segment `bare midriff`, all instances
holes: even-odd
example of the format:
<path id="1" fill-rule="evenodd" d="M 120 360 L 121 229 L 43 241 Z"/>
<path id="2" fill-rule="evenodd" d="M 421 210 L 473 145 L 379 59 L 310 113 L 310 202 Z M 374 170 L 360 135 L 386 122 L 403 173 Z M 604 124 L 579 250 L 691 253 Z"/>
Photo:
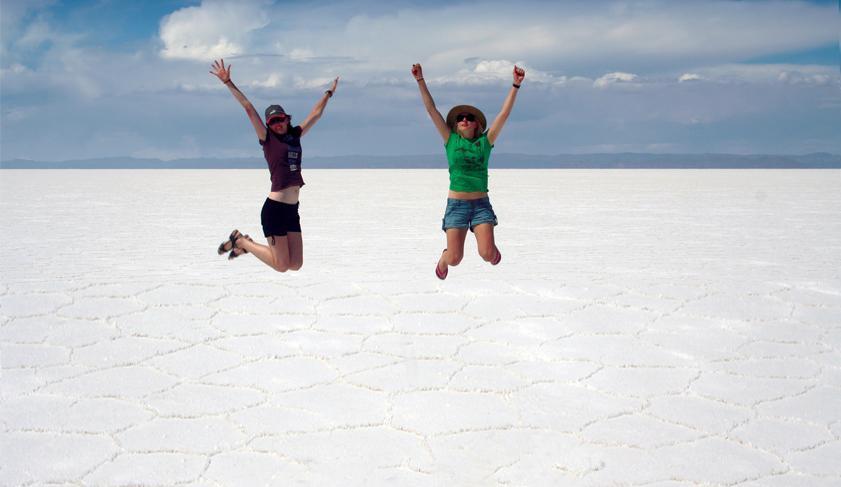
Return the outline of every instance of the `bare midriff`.
<path id="1" fill-rule="evenodd" d="M 298 202 L 300 190 L 300 186 L 290 186 L 282 190 L 270 192 L 268 198 L 275 201 L 288 204 L 294 204 Z"/>
<path id="2" fill-rule="evenodd" d="M 486 192 L 464 192 L 449 190 L 448 198 L 464 200 L 472 200 L 479 199 L 487 197 L 488 193 Z"/>

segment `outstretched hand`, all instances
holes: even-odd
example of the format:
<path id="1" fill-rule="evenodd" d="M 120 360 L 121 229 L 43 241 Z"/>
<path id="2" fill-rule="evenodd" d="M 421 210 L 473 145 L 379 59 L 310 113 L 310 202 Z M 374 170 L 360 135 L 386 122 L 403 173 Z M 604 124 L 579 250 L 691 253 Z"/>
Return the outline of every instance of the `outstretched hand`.
<path id="1" fill-rule="evenodd" d="M 210 73 L 218 77 L 223 83 L 227 83 L 230 79 L 230 75 L 231 65 L 229 64 L 226 69 L 223 58 L 218 61 L 214 61 Z"/>
<path id="2" fill-rule="evenodd" d="M 519 67 L 515 65 L 514 67 L 513 74 L 513 82 L 518 85 L 521 84 L 525 76 L 525 72 L 524 69 L 520 68 Z"/>
<path id="3" fill-rule="evenodd" d="M 412 65 L 411 71 L 416 80 L 418 81 L 423 78 L 422 68 L 420 64 L 418 63 L 417 63 Z"/>
<path id="4" fill-rule="evenodd" d="M 339 79 L 339 77 L 336 77 L 333 81 L 331 86 L 328 90 L 334 93 L 336 91 Z"/>

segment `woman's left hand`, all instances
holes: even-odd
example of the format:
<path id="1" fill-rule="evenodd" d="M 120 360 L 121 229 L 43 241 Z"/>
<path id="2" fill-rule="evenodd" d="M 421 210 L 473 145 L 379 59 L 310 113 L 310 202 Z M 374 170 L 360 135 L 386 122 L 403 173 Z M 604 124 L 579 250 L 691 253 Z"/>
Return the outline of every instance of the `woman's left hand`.
<path id="1" fill-rule="evenodd" d="M 335 93 L 335 90 L 336 91 L 339 79 L 339 77 L 336 77 L 333 81 L 331 87 L 328 89 L 332 92 Z"/>
<path id="2" fill-rule="evenodd" d="M 518 67 L 515 64 L 513 72 L 513 76 L 514 84 L 518 84 L 517 85 L 521 84 L 525 76 L 525 72 L 524 69 Z"/>

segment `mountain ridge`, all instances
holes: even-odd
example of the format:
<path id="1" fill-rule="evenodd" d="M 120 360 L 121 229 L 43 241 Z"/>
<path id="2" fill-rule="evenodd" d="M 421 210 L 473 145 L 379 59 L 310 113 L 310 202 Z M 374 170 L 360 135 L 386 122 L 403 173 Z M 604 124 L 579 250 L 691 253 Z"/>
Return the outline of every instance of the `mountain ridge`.
<path id="1" fill-rule="evenodd" d="M 494 154 L 490 162 L 490 168 L 548 169 L 625 168 L 655 169 L 706 168 L 841 168 L 841 155 L 819 152 L 797 155 L 753 154 L 748 155 L 715 153 L 699 154 L 659 154 L 623 152 L 619 153 L 564 154 L 543 155 L 508 153 Z M 117 156 L 113 157 L 68 160 L 64 161 L 38 161 L 23 159 L 14 159 L 0 162 L 0 169 L 259 169 L 267 167 L 265 160 L 259 157 L 237 158 L 188 158 L 168 160 Z M 435 155 L 373 156 L 369 155 L 317 156 L 304 158 L 304 168 L 357 169 L 382 169 L 447 168 L 445 155 Z"/>

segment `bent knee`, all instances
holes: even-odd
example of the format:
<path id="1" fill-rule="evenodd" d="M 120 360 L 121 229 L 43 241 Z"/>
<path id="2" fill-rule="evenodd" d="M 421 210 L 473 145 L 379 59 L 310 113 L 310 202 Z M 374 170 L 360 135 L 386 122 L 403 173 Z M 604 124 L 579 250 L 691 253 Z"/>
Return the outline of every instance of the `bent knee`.
<path id="1" fill-rule="evenodd" d="M 278 272 L 283 273 L 289 270 L 290 270 L 290 266 L 287 264 L 288 265 L 280 264 L 275 264 L 271 267 Z"/>
<path id="2" fill-rule="evenodd" d="M 480 248 L 479 253 L 482 259 L 489 262 L 493 260 L 496 256 L 496 250 L 495 248 L 491 248 L 489 249 L 481 249 Z"/>
<path id="3" fill-rule="evenodd" d="M 463 258 L 463 254 L 449 254 L 448 257 L 447 261 L 447 265 L 452 266 L 456 266 L 460 264 Z"/>

